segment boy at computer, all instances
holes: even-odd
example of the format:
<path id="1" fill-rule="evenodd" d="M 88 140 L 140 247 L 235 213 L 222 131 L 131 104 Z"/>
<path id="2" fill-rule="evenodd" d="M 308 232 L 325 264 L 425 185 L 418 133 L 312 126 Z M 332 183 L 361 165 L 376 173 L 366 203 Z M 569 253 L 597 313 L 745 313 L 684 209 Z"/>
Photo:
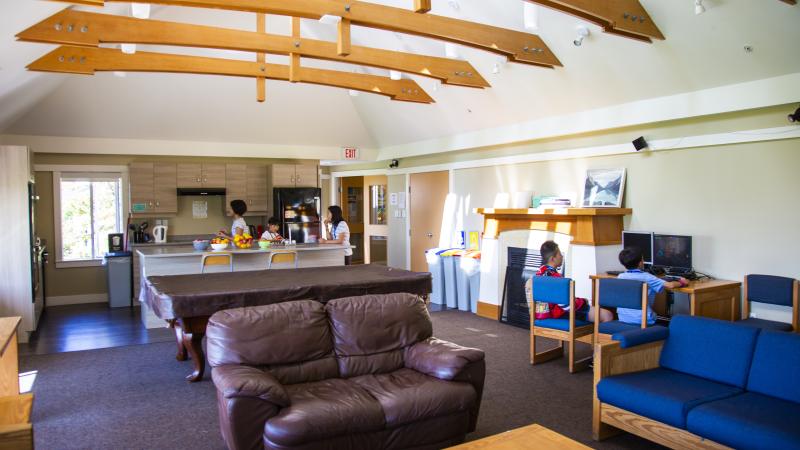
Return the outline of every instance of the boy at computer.
<path id="1" fill-rule="evenodd" d="M 561 277 L 561 274 L 556 270 L 563 264 L 563 256 L 558 246 L 554 241 L 550 240 L 543 243 L 540 248 L 540 254 L 544 264 L 540 268 L 535 276 L 546 276 Z M 535 319 L 559 318 L 569 313 L 570 306 L 561 304 L 542 302 L 536 302 L 535 306 Z M 595 321 L 595 308 L 591 306 L 585 298 L 575 297 L 575 314 L 576 320 L 591 321 Z M 613 314 L 609 311 L 601 308 L 599 317 L 601 322 L 605 322 L 613 320 Z M 526 296 L 530 303 L 532 300 L 532 278 L 526 282 L 525 288 Z"/>
<path id="2" fill-rule="evenodd" d="M 648 286 L 648 300 L 647 325 L 654 325 L 656 320 L 656 315 L 652 308 L 656 295 L 666 289 L 670 289 L 682 287 L 688 285 L 688 280 L 682 277 L 675 281 L 666 281 L 644 271 L 644 260 L 642 251 L 637 247 L 626 247 L 619 253 L 619 261 L 627 270 L 619 275 L 618 278 L 623 279 L 628 279 L 646 282 Z M 633 324 L 641 324 L 641 311 L 637 309 L 617 308 L 617 314 L 620 321 Z"/>

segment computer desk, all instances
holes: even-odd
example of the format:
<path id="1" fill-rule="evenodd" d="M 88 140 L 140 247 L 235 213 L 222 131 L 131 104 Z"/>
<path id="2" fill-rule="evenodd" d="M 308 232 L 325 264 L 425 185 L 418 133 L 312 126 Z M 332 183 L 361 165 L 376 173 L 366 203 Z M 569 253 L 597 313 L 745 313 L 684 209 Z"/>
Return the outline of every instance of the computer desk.
<path id="1" fill-rule="evenodd" d="M 688 294 L 690 305 L 690 314 L 700 316 L 733 321 L 739 320 L 740 314 L 741 282 L 737 281 L 711 279 L 691 280 L 687 286 L 666 290 Z M 592 284 L 592 292 L 595 292 L 596 280 L 603 278 L 617 278 L 613 275 L 605 273 L 591 276 Z M 654 310 L 659 313 L 658 308 L 654 305 Z M 660 303 L 657 298 L 656 303 Z"/>

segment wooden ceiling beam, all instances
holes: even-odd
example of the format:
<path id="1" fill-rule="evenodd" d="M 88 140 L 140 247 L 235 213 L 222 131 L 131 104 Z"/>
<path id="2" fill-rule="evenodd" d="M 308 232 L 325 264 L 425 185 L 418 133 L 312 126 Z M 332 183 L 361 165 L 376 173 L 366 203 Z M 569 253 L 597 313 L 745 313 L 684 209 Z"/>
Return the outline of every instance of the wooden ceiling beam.
<path id="1" fill-rule="evenodd" d="M 638 0 L 526 0 L 532 3 L 542 5 L 583 19 L 601 26 L 607 32 L 642 41 L 649 42 L 653 39 L 661 40 L 665 39 L 655 23 Z"/>
<path id="2" fill-rule="evenodd" d="M 791 5 L 795 5 L 797 4 L 796 0 L 779 0 L 787 4 Z"/>
<path id="3" fill-rule="evenodd" d="M 256 77 L 257 97 L 257 102 L 264 102 L 266 98 L 266 85 L 264 77 Z M 258 13 L 256 15 L 257 33 L 266 33 L 266 15 Z M 256 55 L 256 63 L 266 63 L 265 53 L 259 51 Z"/>
<path id="4" fill-rule="evenodd" d="M 431 0 L 414 0 L 414 12 L 419 13 L 426 13 L 430 11 L 432 7 Z"/>
<path id="5" fill-rule="evenodd" d="M 65 9 L 17 34 L 17 38 L 24 41 L 97 47 L 100 43 L 129 43 L 213 48 L 287 55 L 294 53 L 300 56 L 384 68 L 438 79 L 447 84 L 481 88 L 491 86 L 468 61 L 436 57 L 357 46 L 351 46 L 350 54 L 345 57 L 337 55 L 337 43 L 286 36 L 170 22 L 139 19 Z M 70 32 L 69 25 L 73 26 Z"/>
<path id="6" fill-rule="evenodd" d="M 539 36 L 533 34 L 436 15 L 416 13 L 410 10 L 355 0 L 146 0 L 150 3 L 167 5 L 221 9 L 307 18 L 317 20 L 324 15 L 340 16 L 355 25 L 416 35 L 451 42 L 484 50 L 507 56 L 510 61 L 552 68 L 556 66 L 562 66 L 560 62 Z M 80 3 L 101 6 L 108 2 L 121 2 L 130 0 L 81 0 Z M 72 3 L 72 0 L 57 0 Z"/>
<path id="7" fill-rule="evenodd" d="M 289 81 L 295 83 L 300 81 L 300 54 L 296 52 L 289 53 L 290 58 L 289 73 Z M 292 17 L 291 22 L 292 36 L 295 42 L 299 42 L 301 35 L 301 25 L 300 18 Z"/>
<path id="8" fill-rule="evenodd" d="M 289 81 L 290 77 L 290 66 L 246 61 L 137 51 L 135 54 L 126 54 L 117 49 L 68 46 L 60 46 L 27 66 L 29 70 L 37 71 L 91 75 L 98 71 L 185 73 L 258 78 L 262 77 L 267 79 Z M 299 82 L 344 88 L 387 96 L 393 100 L 422 103 L 435 102 L 417 83 L 410 79 L 392 80 L 387 77 L 311 68 L 300 68 Z"/>
<path id="9" fill-rule="evenodd" d="M 346 19 L 341 19 L 337 25 L 337 54 L 340 56 L 346 56 L 350 54 L 351 48 L 351 25 L 350 20 Z"/>

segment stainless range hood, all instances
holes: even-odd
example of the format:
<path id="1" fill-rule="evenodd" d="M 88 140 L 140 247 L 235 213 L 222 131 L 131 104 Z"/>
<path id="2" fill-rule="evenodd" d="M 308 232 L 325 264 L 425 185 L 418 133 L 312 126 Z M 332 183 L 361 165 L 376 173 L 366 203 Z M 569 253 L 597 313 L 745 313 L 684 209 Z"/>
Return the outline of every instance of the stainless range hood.
<path id="1" fill-rule="evenodd" d="M 176 193 L 180 196 L 195 196 L 218 195 L 223 196 L 227 193 L 225 188 L 178 188 Z"/>

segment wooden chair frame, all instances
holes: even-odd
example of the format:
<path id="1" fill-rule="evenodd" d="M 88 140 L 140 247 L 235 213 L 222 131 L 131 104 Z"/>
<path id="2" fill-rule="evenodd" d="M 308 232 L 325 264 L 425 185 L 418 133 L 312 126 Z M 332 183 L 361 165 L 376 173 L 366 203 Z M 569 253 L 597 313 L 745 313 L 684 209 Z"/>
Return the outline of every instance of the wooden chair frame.
<path id="1" fill-rule="evenodd" d="M 272 269 L 273 260 L 276 256 L 287 255 L 291 255 L 294 263 L 294 269 L 298 268 L 298 253 L 295 251 L 274 251 L 270 253 L 268 261 L 267 269 Z"/>
<path id="2" fill-rule="evenodd" d="M 793 282 L 792 320 L 792 325 L 794 333 L 800 333 L 800 282 L 796 278 Z M 741 321 L 750 317 L 750 301 L 748 295 L 748 279 L 745 275 L 743 283 L 742 299 L 743 303 L 742 313 L 740 319 Z"/>
<path id="3" fill-rule="evenodd" d="M 653 369 L 659 367 L 659 360 L 664 341 L 658 341 L 622 349 L 619 342 L 611 342 L 595 344 L 594 385 L 592 435 L 594 440 L 599 441 L 618 434 L 622 431 L 628 432 L 673 449 L 710 449 L 717 450 L 730 448 L 681 429 L 677 428 L 600 401 L 597 396 L 597 386 L 601 379 L 610 376 Z"/>
<path id="4" fill-rule="evenodd" d="M 552 360 L 563 356 L 565 344 L 567 346 L 569 371 L 571 373 L 588 368 L 593 356 L 591 356 L 575 361 L 575 344 L 578 339 L 592 346 L 592 325 L 587 325 L 579 327 L 575 327 L 575 285 L 574 280 L 570 280 L 569 311 L 569 331 L 565 331 L 542 327 L 536 327 L 535 322 L 535 303 L 533 293 L 533 277 L 531 281 L 531 295 L 529 303 L 530 319 L 530 361 L 532 365 Z M 536 348 L 536 336 L 560 341 L 561 345 L 555 348 L 537 353 Z"/>
<path id="5" fill-rule="evenodd" d="M 642 313 L 641 322 L 641 328 L 647 328 L 648 295 L 648 287 L 647 283 L 642 282 L 642 291 L 641 309 Z M 612 342 L 610 334 L 602 333 L 599 332 L 599 320 L 594 320 L 593 340 L 594 344 Z M 593 285 L 594 290 L 593 295 L 593 306 L 598 316 L 601 307 L 600 300 L 600 283 L 598 279 Z"/>
<path id="6" fill-rule="evenodd" d="M 229 264 L 229 272 L 233 272 L 233 254 L 229 252 L 215 252 L 213 253 L 203 253 L 201 260 L 201 273 L 205 273 L 205 267 L 213 265 L 222 265 Z M 223 259 L 227 259 L 227 263 L 221 262 Z"/>

